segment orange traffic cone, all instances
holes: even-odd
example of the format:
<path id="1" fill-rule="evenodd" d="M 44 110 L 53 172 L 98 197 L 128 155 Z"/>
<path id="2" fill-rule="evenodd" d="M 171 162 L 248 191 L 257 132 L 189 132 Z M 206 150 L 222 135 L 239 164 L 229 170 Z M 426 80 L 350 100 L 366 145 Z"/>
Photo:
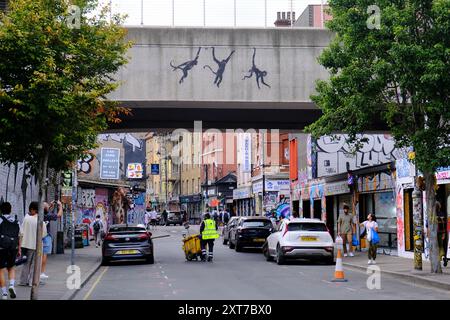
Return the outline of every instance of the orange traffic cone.
<path id="1" fill-rule="evenodd" d="M 338 248 L 337 258 L 336 259 L 335 276 L 332 282 L 346 282 L 349 280 L 345 279 L 344 274 L 342 263 L 342 255 L 341 250 L 342 249 Z"/>

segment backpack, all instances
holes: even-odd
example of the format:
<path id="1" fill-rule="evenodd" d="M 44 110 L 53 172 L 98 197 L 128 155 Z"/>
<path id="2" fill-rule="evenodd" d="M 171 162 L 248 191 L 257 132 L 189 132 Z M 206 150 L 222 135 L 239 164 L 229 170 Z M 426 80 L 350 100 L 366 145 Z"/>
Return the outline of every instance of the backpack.
<path id="1" fill-rule="evenodd" d="M 3 216 L 0 217 L 3 221 L 0 225 L 0 248 L 10 250 L 14 250 L 18 248 L 19 242 L 19 236 L 20 228 L 17 219 L 13 222 L 11 222 Z"/>
<path id="2" fill-rule="evenodd" d="M 100 231 L 101 228 L 100 221 L 95 221 L 93 225 L 93 228 L 96 233 Z"/>

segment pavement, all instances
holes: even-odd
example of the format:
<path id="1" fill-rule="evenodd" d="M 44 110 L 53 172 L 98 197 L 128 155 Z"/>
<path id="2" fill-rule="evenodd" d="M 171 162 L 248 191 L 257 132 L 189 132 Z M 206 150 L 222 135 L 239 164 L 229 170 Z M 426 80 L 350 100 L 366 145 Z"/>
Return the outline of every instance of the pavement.
<path id="1" fill-rule="evenodd" d="M 72 295 L 76 293 L 77 289 L 69 289 L 67 283 L 69 278 L 72 274 L 66 272 L 71 263 L 71 250 L 66 248 L 63 254 L 53 254 L 48 256 L 46 273 L 49 277 L 43 284 L 39 286 L 38 297 L 39 300 L 68 300 Z M 80 285 L 83 285 L 97 271 L 100 266 L 101 260 L 101 248 L 96 248 L 92 241 L 89 246 L 75 250 L 75 265 L 79 267 L 81 279 Z M 29 300 L 30 296 L 31 288 L 16 285 L 17 300 Z M 19 282 L 22 266 L 16 267 L 16 283 Z"/>
<path id="2" fill-rule="evenodd" d="M 363 270 L 362 261 L 366 260 L 364 253 L 345 262 L 355 264 L 353 267 L 344 266 L 346 282 L 331 282 L 334 276 L 335 266 L 305 261 L 290 262 L 280 266 L 273 262 L 267 262 L 259 250 L 248 250 L 237 252 L 222 244 L 222 239 L 215 240 L 214 262 L 186 261 L 181 247 L 183 227 L 160 227 L 152 233 L 156 236 L 169 234 L 171 237 L 155 239 L 155 264 L 148 264 L 141 262 L 115 262 L 108 266 L 102 266 L 90 280 L 72 298 L 76 300 L 237 300 L 287 300 L 312 299 L 367 300 L 384 299 L 389 300 L 450 299 L 450 292 L 436 287 L 431 287 L 386 273 L 381 273 L 379 289 L 372 289 L 368 286 L 370 275 L 366 274 L 367 264 Z M 189 232 L 195 232 L 198 226 L 192 226 Z M 382 269 L 384 262 L 381 256 L 379 262 Z"/>
<path id="3" fill-rule="evenodd" d="M 428 286 L 450 291 L 450 266 L 444 267 L 441 263 L 443 274 L 431 274 L 431 266 L 429 261 L 423 260 L 423 270 L 415 270 L 413 259 L 404 258 L 396 256 L 377 254 L 376 265 L 379 267 L 382 274 L 390 275 L 394 277 L 408 281 L 414 284 Z M 356 252 L 354 257 L 343 257 L 343 266 L 367 271 L 368 263 L 367 251 L 362 251 L 360 252 Z"/>

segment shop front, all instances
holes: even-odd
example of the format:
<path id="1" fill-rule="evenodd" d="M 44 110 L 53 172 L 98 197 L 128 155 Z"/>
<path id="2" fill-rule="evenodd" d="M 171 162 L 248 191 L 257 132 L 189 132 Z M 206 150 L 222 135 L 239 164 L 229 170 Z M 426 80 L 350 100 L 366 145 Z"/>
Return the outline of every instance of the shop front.
<path id="1" fill-rule="evenodd" d="M 237 216 L 250 216 L 255 215 L 255 212 L 254 201 L 252 197 L 251 187 L 240 187 L 242 188 L 237 188 L 233 190 L 233 197 L 234 207 L 236 208 L 236 212 L 235 212 Z"/>
<path id="2" fill-rule="evenodd" d="M 266 179 L 265 181 L 264 200 L 264 204 L 262 195 L 263 191 L 263 187 L 262 180 L 259 180 L 253 183 L 252 191 L 255 199 L 255 205 L 256 215 L 261 215 L 264 208 L 264 215 L 268 215 L 272 210 L 276 210 L 280 211 L 281 205 L 283 210 L 283 215 L 290 215 L 290 184 L 289 180 L 279 179 L 280 180 L 272 179 Z"/>
<path id="3" fill-rule="evenodd" d="M 201 218 L 201 194 L 195 194 L 193 195 L 181 196 L 179 197 L 181 205 L 181 209 L 186 212 L 188 221 L 194 224 L 200 222 Z"/>
<path id="4" fill-rule="evenodd" d="M 359 195 L 358 200 L 359 222 L 366 221 L 368 213 L 374 213 L 376 217 L 379 228 L 380 242 L 379 246 L 397 250 L 398 248 L 399 237 L 397 231 L 398 220 L 397 215 L 396 194 L 394 172 L 389 169 L 381 171 L 358 176 L 358 191 Z"/>

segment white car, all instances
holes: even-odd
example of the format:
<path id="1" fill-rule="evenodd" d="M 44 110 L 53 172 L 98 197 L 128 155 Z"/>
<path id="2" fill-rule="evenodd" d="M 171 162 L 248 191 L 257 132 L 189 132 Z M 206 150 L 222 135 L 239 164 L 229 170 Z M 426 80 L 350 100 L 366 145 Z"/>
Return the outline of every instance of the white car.
<path id="1" fill-rule="evenodd" d="M 300 219 L 285 220 L 279 225 L 278 229 L 273 232 L 267 239 L 263 247 L 263 252 L 268 262 L 276 258 L 277 264 L 282 264 L 288 259 L 319 259 L 324 261 L 328 264 L 334 264 L 334 243 L 325 223 L 318 219 L 312 219 L 298 218 Z"/>

